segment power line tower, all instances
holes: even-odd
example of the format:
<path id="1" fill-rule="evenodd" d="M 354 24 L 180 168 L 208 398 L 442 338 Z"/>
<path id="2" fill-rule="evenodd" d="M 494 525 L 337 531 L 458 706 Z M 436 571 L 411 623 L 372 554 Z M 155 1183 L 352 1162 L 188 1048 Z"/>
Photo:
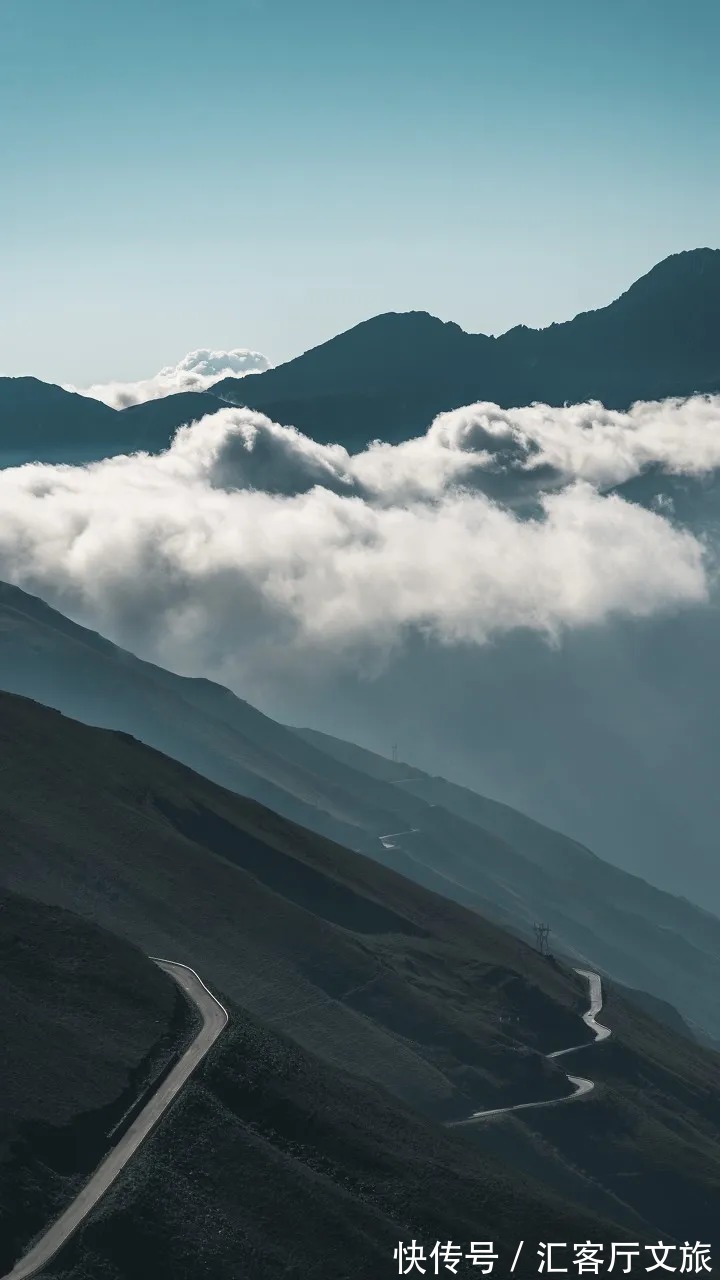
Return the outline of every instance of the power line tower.
<path id="1" fill-rule="evenodd" d="M 392 758 L 393 762 L 398 762 L 398 744 L 394 743 L 392 747 Z"/>
<path id="2" fill-rule="evenodd" d="M 549 952 L 549 945 L 548 941 L 550 930 L 549 925 L 542 923 L 535 923 L 534 928 L 538 949 L 541 955 L 547 955 Z"/>

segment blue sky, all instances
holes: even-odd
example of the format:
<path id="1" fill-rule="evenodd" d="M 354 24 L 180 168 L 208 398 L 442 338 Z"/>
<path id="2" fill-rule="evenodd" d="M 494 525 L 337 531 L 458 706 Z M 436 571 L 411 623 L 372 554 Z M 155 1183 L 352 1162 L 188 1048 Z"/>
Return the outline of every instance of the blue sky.
<path id="1" fill-rule="evenodd" d="M 442 0 L 217 0 L 209 5 L 172 0 L 0 0 L 0 371 L 79 383 L 149 375 L 195 347 L 254 347 L 279 362 L 377 312 L 423 308 L 475 331 L 500 332 L 516 323 L 543 325 L 609 301 L 658 260 L 680 249 L 720 244 L 720 96 L 716 81 L 720 7 L 709 0 Z"/>

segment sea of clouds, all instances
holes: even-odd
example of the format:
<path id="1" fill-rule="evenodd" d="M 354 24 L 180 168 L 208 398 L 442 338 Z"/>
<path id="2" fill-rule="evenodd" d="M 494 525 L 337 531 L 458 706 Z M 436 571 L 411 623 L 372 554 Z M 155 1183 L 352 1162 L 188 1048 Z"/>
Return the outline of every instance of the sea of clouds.
<path id="1" fill-rule="evenodd" d="M 206 348 L 189 352 L 177 365 L 165 367 L 152 377 L 134 382 L 111 382 L 83 388 L 67 385 L 65 389 L 102 401 L 114 408 L 118 409 L 181 392 L 204 391 L 226 377 L 243 377 L 249 374 L 263 372 L 271 367 L 266 357 L 258 352 L 240 348 L 227 351 L 214 351 Z"/>
<path id="2" fill-rule="evenodd" d="M 596 626 L 614 617 L 646 617 L 707 601 L 714 579 L 714 548 L 708 538 L 664 514 L 605 490 L 654 466 L 671 475 L 707 475 L 720 465 L 720 396 L 636 405 L 629 413 L 610 412 L 597 405 L 507 410 L 481 403 L 438 416 L 425 435 L 398 445 L 375 443 L 359 454 L 318 443 L 249 409 L 228 408 L 181 429 L 164 454 L 121 456 L 83 466 L 32 464 L 0 472 L 0 577 L 35 592 L 69 615 L 139 653 L 186 671 L 201 671 L 246 683 L 272 663 L 374 666 L 400 647 L 410 630 L 442 644 L 484 645 L 517 628 L 529 628 L 554 640 L 567 629 Z M 529 483 L 533 502 L 526 508 L 517 499 Z"/>

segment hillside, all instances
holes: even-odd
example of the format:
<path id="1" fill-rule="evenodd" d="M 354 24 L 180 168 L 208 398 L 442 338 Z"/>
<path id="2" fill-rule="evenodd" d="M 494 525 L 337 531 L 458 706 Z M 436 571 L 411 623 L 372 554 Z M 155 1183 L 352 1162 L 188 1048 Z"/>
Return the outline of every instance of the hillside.
<path id="1" fill-rule="evenodd" d="M 534 903 L 537 915 L 550 923 L 555 946 L 582 963 L 589 963 L 632 987 L 641 1005 L 680 1031 L 683 1021 L 676 1011 L 684 1009 L 691 1024 L 714 1040 L 718 1019 L 700 1015 L 682 975 L 697 965 L 702 1007 L 707 1007 L 702 993 L 709 993 L 720 931 L 720 920 L 683 899 L 666 893 L 600 859 L 576 841 L 503 804 L 454 783 L 315 730 L 297 729 L 298 736 L 340 761 L 423 801 L 432 811 L 432 822 L 444 811 L 482 831 L 513 853 L 497 866 L 498 876 L 511 874 L 517 914 L 529 934 L 532 921 L 520 902 Z M 471 906 L 481 891 L 487 893 L 487 868 L 458 843 L 448 849 L 444 869 L 446 895 Z M 406 832 L 395 838 L 395 861 L 416 879 L 434 872 L 422 832 Z M 513 861 L 520 855 L 525 866 Z"/>
<path id="2" fill-rule="evenodd" d="M 498 1015 L 537 1003 L 525 1016 L 527 1045 L 539 1049 L 577 1029 L 575 1011 L 583 996 L 581 982 L 550 969 L 527 947 L 451 903 L 428 894 L 389 871 L 212 784 L 128 737 L 87 728 L 26 700 L 0 694 L 0 795 L 5 829 L 1 875 L 6 886 L 78 910 L 150 951 L 202 967 L 223 992 L 340 1066 L 354 1068 L 360 1039 L 367 1074 L 427 1113 L 451 1118 L 491 1098 L 541 1088 L 547 1075 L 561 1093 L 569 1091 L 563 1075 L 535 1053 L 518 1054 L 514 1036 L 500 1033 Z M 474 973 L 491 974 L 478 992 L 472 987 Z M 428 964 L 435 975 L 429 985 L 421 975 Z"/>
<path id="3" fill-rule="evenodd" d="M 498 1154 L 435 1126 L 361 1079 L 334 1070 L 231 1005 L 231 1024 L 199 1080 L 193 1082 L 171 1118 L 140 1153 L 131 1171 L 47 1273 L 56 1280 L 237 1280 L 239 1274 L 257 1280 L 325 1280 L 372 1280 L 398 1273 L 392 1254 L 399 1240 L 419 1240 L 429 1252 L 436 1240 L 460 1242 L 489 1238 L 508 1267 L 519 1239 L 608 1239 L 630 1234 L 620 1205 L 595 1190 L 605 1213 L 573 1207 L 533 1178 L 510 1169 Z M 536 1261 L 528 1249 L 515 1274 L 536 1275 Z M 654 1239 L 642 1222 L 635 1238 Z M 469 1263 L 458 1274 L 474 1274 Z"/>
<path id="4" fill-rule="evenodd" d="M 108 1137 L 146 1088 L 152 1088 L 193 1027 L 193 1019 L 174 983 L 133 946 L 73 914 L 2 890 L 0 894 L 0 1022 L 3 1032 L 0 1102 L 0 1269 L 2 1275 L 31 1237 L 65 1206 L 92 1171 L 105 1148 Z"/>
<path id="5" fill-rule="evenodd" d="M 494 801 L 323 735 L 289 730 L 211 681 L 185 679 L 144 662 L 64 618 L 41 601 L 13 587 L 0 584 L 0 687 L 38 700 L 86 722 L 127 732 L 237 793 L 251 797 L 293 821 L 397 869 L 401 873 L 532 938 L 532 925 L 539 916 L 550 922 L 556 947 L 589 961 L 624 984 L 674 1005 L 687 1020 L 713 1039 L 720 1039 L 720 1014 L 714 993 L 720 980 L 720 923 L 715 917 L 599 859 L 576 842 Z"/>
<path id="6" fill-rule="evenodd" d="M 181 426 L 228 406 L 221 397 L 216 397 L 212 388 L 204 392 L 180 392 L 126 407 L 119 411 L 118 423 L 124 438 L 141 442 L 142 447 L 156 448 L 163 447 L 163 442 L 169 442 L 177 429 Z"/>
<path id="7" fill-rule="evenodd" d="M 50 462 L 62 462 L 76 456 L 82 460 L 87 456 L 96 456 L 104 456 L 118 449 L 125 433 L 121 432 L 115 410 L 104 404 L 32 377 L 0 377 L 0 467 L 38 458 Z"/>
<path id="8" fill-rule="evenodd" d="M 709 1079 L 720 1061 L 716 1052 L 703 1054 L 707 1076 L 699 1094 L 696 1090 L 695 1049 L 681 1037 L 666 1034 L 651 1017 L 630 1009 L 615 988 L 606 986 L 605 1022 L 613 1028 L 613 1037 L 590 1056 L 586 1051 L 565 1062 L 593 1073 L 598 1084 L 584 1107 L 581 1124 L 570 1106 L 525 1113 L 521 1125 L 513 1120 L 505 1131 L 487 1126 L 477 1137 L 484 1149 L 494 1151 L 526 1173 L 543 1169 L 546 1186 L 566 1186 L 566 1168 L 591 1172 L 608 1193 L 634 1208 L 643 1219 L 654 1222 L 665 1236 L 694 1240 L 706 1235 L 716 1251 L 720 1246 L 717 1211 L 720 1200 L 720 1173 L 714 1137 L 720 1124 L 720 1101 Z M 639 1056 L 628 1047 L 630 1041 L 643 1047 Z M 672 1132 L 672 1156 L 665 1136 Z"/>
<path id="9" fill-rule="evenodd" d="M 226 378 L 204 393 L 181 393 L 116 411 L 106 405 L 29 378 L 0 378 L 0 466 L 22 459 L 65 460 L 73 449 L 79 460 L 140 448 L 156 450 L 166 447 L 177 427 L 230 404 L 247 405 L 322 442 L 338 442 L 355 452 L 377 437 L 393 442 L 425 432 L 436 413 L 483 399 L 507 407 L 542 401 L 556 406 L 596 398 L 612 408 L 627 408 L 634 401 L 720 390 L 720 250 L 704 248 L 674 255 L 658 264 L 609 305 L 537 331 L 520 325 L 497 337 L 467 333 L 424 312 L 390 313 L 371 318 L 281 366 L 242 379 Z"/>
<path id="10" fill-rule="evenodd" d="M 123 1173 L 85 1225 L 42 1274 L 169 1278 L 232 1274 L 252 1261 L 253 1275 L 288 1275 L 276 1242 L 289 1241 L 302 1274 L 320 1274 L 350 1250 L 354 1275 L 375 1275 L 408 1225 L 447 1237 L 462 1226 L 469 1239 L 477 1223 L 478 1205 L 508 1249 L 521 1223 L 538 1231 L 550 1220 L 566 1231 L 611 1230 L 610 1223 L 567 1207 L 528 1178 L 514 1176 L 497 1158 L 468 1157 L 459 1144 L 373 1087 L 334 1071 L 233 1007 L 230 1034 Z M 108 1147 L 194 1032 L 193 1018 L 174 984 L 136 948 L 72 913 L 1 890 L 0 895 L 0 1012 L 3 1034 L 0 1099 L 0 1267 L 3 1275 L 30 1242 L 77 1194 Z M 439 1170 L 456 1185 L 449 1203 L 437 1179 Z"/>
<path id="11" fill-rule="evenodd" d="M 538 1053 L 592 1039 L 577 1016 L 587 1005 L 583 981 L 484 919 L 193 774 L 126 736 L 88 728 L 24 699 L 0 694 L 0 800 L 4 831 L 0 873 L 6 886 L 76 910 L 149 950 L 191 963 L 234 1008 L 240 1037 L 248 1035 L 245 1013 L 267 1047 L 224 1061 L 204 1098 L 225 1138 L 229 1177 L 203 1124 L 195 1142 L 173 1128 L 198 1197 L 199 1220 L 188 1216 L 187 1231 L 196 1231 L 219 1178 L 226 1224 L 247 1148 L 231 1139 L 239 1122 L 249 1124 L 263 1164 L 299 1158 L 318 1174 L 351 1161 L 356 1171 L 329 1175 L 344 1186 L 358 1175 L 362 1147 L 375 1146 L 364 1176 L 364 1194 L 389 1206 L 393 1179 L 388 1135 L 397 1159 L 404 1160 L 403 1143 L 424 1147 L 426 1163 L 415 1172 L 431 1197 L 432 1163 L 451 1160 L 446 1141 L 456 1143 L 455 1172 L 476 1168 L 464 1145 L 483 1151 L 505 1140 L 482 1129 L 456 1130 L 441 1140 L 424 1138 L 429 1121 L 462 1118 L 478 1107 L 567 1094 L 569 1086 L 560 1068 Z M 695 1206 L 693 1225 L 708 1234 L 712 1220 L 706 1211 L 720 1187 L 720 1114 L 716 1089 L 718 1057 L 662 1027 L 611 991 L 613 1039 L 585 1051 L 584 1068 L 607 1081 L 593 1101 L 573 1104 L 573 1152 L 564 1151 L 562 1133 L 549 1137 L 548 1183 L 562 1181 L 563 1199 L 613 1222 L 643 1222 L 643 1231 L 683 1231 L 673 1183 L 659 1183 L 657 1169 L 676 1167 Z M 155 1201 L 133 1191 L 132 1229 L 156 1235 Z M 160 1216 L 170 1234 L 184 1203 L 181 1182 Z M 457 1205 L 444 1201 L 466 1231 L 472 1187 L 467 1187 Z M 150 1158 L 155 1190 L 167 1190 L 168 1172 Z M 348 1072 L 351 1095 L 341 1106 L 333 1084 Z M 426 1115 L 402 1138 L 407 1106 Z M 275 1034 L 290 1034 L 296 1048 L 273 1048 Z M 117 1243 L 116 1227 L 88 1226 L 91 1241 L 108 1229 Z M 630 1152 L 636 1177 L 622 1180 Z M 348 1110 L 364 1118 L 349 1124 Z"/>

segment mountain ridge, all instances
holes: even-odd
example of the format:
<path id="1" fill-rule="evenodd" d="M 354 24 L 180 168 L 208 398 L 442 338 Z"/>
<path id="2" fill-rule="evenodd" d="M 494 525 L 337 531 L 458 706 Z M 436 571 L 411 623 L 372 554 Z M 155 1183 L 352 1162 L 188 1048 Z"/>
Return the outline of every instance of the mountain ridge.
<path id="1" fill-rule="evenodd" d="M 119 410 L 59 388 L 31 379 L 0 378 L 0 466 L 17 455 L 63 461 L 52 452 L 73 446 L 83 462 L 91 445 L 95 457 L 137 449 L 165 449 L 179 426 L 231 404 L 244 405 L 323 442 L 340 443 L 357 452 L 378 436 L 393 442 L 424 432 L 438 413 L 483 399 L 507 408 L 539 401 L 554 405 L 600 399 L 609 408 L 626 409 L 635 401 L 720 392 L 720 249 L 700 248 L 673 254 L 650 269 L 610 303 L 536 330 L 519 324 L 498 336 L 466 332 L 453 321 L 444 321 L 424 311 L 388 312 L 365 320 L 279 366 L 246 378 L 224 378 L 203 392 L 177 393 Z"/>

